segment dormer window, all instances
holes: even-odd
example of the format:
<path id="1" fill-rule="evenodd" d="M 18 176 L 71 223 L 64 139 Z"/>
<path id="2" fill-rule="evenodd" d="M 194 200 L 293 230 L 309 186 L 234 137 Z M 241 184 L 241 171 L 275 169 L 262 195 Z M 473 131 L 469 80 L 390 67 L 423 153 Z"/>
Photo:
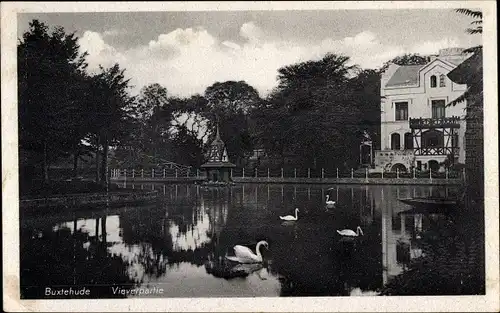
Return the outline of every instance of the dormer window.
<path id="1" fill-rule="evenodd" d="M 436 88 L 437 86 L 437 77 L 434 75 L 433 74 L 430 78 L 430 87 L 432 88 Z"/>
<path id="2" fill-rule="evenodd" d="M 445 75 L 443 74 L 442 73 L 439 77 L 439 87 L 446 87 Z"/>

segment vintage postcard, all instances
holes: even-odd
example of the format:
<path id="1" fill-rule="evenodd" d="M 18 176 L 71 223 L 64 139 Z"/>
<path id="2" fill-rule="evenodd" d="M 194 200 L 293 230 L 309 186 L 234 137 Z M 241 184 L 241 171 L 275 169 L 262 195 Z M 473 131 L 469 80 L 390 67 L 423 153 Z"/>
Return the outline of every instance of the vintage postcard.
<path id="1" fill-rule="evenodd" d="M 149 2 L 67 3 L 21 2 L 1 3 L 2 97 L 3 310 L 10 312 L 101 311 L 222 311 L 226 312 L 365 311 L 499 311 L 498 117 L 496 3 L 492 1 L 252 2 Z"/>

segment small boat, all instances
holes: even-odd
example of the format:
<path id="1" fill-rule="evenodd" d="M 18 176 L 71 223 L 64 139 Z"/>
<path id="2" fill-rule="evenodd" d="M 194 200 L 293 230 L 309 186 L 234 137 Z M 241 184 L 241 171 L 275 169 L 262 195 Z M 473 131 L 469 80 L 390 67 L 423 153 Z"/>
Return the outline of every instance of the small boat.
<path id="1" fill-rule="evenodd" d="M 455 209 L 458 205 L 458 199 L 442 198 L 438 198 L 429 197 L 425 198 L 411 198 L 397 199 L 403 203 L 410 205 L 415 209 L 420 211 L 421 210 L 444 210 L 446 211 L 451 209 Z"/>

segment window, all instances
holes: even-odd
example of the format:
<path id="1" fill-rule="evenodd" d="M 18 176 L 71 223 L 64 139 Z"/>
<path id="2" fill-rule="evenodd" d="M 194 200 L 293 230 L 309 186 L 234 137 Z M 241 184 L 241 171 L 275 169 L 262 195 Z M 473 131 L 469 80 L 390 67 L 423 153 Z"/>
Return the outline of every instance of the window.
<path id="1" fill-rule="evenodd" d="M 396 114 L 395 115 L 395 120 L 408 120 L 408 102 L 396 102 L 395 105 Z"/>
<path id="2" fill-rule="evenodd" d="M 446 85 L 445 75 L 443 74 L 442 73 L 439 77 L 439 87 L 445 87 Z"/>
<path id="3" fill-rule="evenodd" d="M 422 148 L 428 148 L 443 147 L 444 145 L 444 136 L 442 132 L 437 130 L 432 129 L 422 133 Z"/>
<path id="4" fill-rule="evenodd" d="M 433 74 L 430 78 L 430 87 L 433 88 L 437 87 L 437 77 L 434 75 Z"/>
<path id="5" fill-rule="evenodd" d="M 413 149 L 413 138 L 411 133 L 407 132 L 404 136 L 404 149 Z"/>
<path id="6" fill-rule="evenodd" d="M 394 150 L 400 150 L 400 135 L 397 133 L 393 133 L 391 136 L 391 149 Z"/>
<path id="7" fill-rule="evenodd" d="M 432 105 L 432 118 L 441 118 L 445 117 L 445 104 L 446 104 L 445 100 L 433 100 L 431 101 Z"/>

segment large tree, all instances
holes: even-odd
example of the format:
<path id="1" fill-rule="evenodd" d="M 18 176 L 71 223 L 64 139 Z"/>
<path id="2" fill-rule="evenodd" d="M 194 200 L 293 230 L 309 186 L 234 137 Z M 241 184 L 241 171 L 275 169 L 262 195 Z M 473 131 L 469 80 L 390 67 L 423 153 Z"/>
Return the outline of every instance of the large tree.
<path id="1" fill-rule="evenodd" d="M 448 74 L 449 78 L 458 83 L 467 85 L 466 91 L 460 96 L 450 102 L 449 105 L 454 105 L 466 101 L 466 128 L 465 139 L 467 178 L 467 198 L 470 206 L 473 202 L 480 202 L 484 201 L 484 136 L 483 121 L 484 115 L 483 92 L 482 49 L 482 45 L 478 45 L 465 50 L 464 53 L 472 53 L 472 55 L 455 69 Z M 475 18 L 471 23 L 475 28 L 468 28 L 466 31 L 471 34 L 482 34 L 482 12 L 468 9 L 456 9 L 457 12 Z"/>
<path id="2" fill-rule="evenodd" d="M 62 27 L 56 27 L 50 32 L 49 27 L 37 20 L 33 20 L 30 24 L 30 28 L 19 41 L 18 48 L 18 81 L 19 117 L 19 145 L 22 155 L 28 155 L 26 163 L 30 165 L 38 164 L 37 156 L 41 156 L 40 160 L 44 181 L 49 179 L 49 165 L 60 157 L 78 151 L 83 136 L 88 129 L 86 105 L 85 101 L 88 90 L 88 78 L 85 72 L 86 65 L 85 60 L 86 54 L 79 54 L 78 38 L 73 34 L 66 34 Z"/>
<path id="3" fill-rule="evenodd" d="M 352 99 L 359 111 L 359 122 L 361 130 L 369 135 L 373 143 L 373 149 L 380 149 L 380 125 L 381 121 L 380 108 L 380 100 L 381 102 L 380 90 L 381 86 L 380 75 L 378 71 L 370 69 L 360 71 L 351 81 L 352 89 L 354 90 Z"/>
<path id="4" fill-rule="evenodd" d="M 227 81 L 222 83 L 218 82 L 208 87 L 205 92 L 206 108 L 205 115 L 210 121 L 208 126 L 211 131 L 212 139 L 218 123 L 221 136 L 226 145 L 229 157 L 234 163 L 240 163 L 245 156 L 253 150 L 253 139 L 250 132 L 249 123 L 249 112 L 258 105 L 262 101 L 258 93 L 254 88 L 243 81 Z"/>
<path id="5" fill-rule="evenodd" d="M 158 84 L 154 84 L 144 87 L 141 91 L 137 103 L 136 112 L 139 121 L 140 133 L 139 141 L 141 148 L 141 152 L 150 157 L 152 162 L 158 162 L 158 158 L 164 157 L 166 145 L 169 138 L 169 130 L 170 124 L 173 118 L 173 114 L 166 88 Z"/>
<path id="6" fill-rule="evenodd" d="M 107 182 L 107 171 L 109 151 L 110 146 L 115 146 L 130 135 L 128 129 L 132 120 L 130 108 L 133 106 L 135 99 L 129 95 L 128 91 L 129 87 L 129 80 L 125 78 L 124 69 L 120 69 L 120 65 L 116 64 L 109 68 L 100 67 L 100 73 L 93 77 L 92 92 L 91 96 L 94 104 L 92 118 L 94 124 L 89 136 L 89 141 L 93 144 L 96 154 L 96 179 L 103 183 Z M 102 156 L 101 163 L 99 166 L 99 156 Z"/>
<path id="7" fill-rule="evenodd" d="M 360 114 L 356 93 L 350 78 L 353 74 L 356 67 L 349 65 L 349 57 L 327 54 L 321 60 L 302 62 L 278 69 L 278 86 L 269 97 L 266 103 L 257 114 L 260 132 L 259 136 L 262 143 L 269 152 L 275 156 L 287 154 L 293 154 L 301 167 L 320 167 L 329 168 L 355 165 L 361 130 L 359 122 Z"/>

